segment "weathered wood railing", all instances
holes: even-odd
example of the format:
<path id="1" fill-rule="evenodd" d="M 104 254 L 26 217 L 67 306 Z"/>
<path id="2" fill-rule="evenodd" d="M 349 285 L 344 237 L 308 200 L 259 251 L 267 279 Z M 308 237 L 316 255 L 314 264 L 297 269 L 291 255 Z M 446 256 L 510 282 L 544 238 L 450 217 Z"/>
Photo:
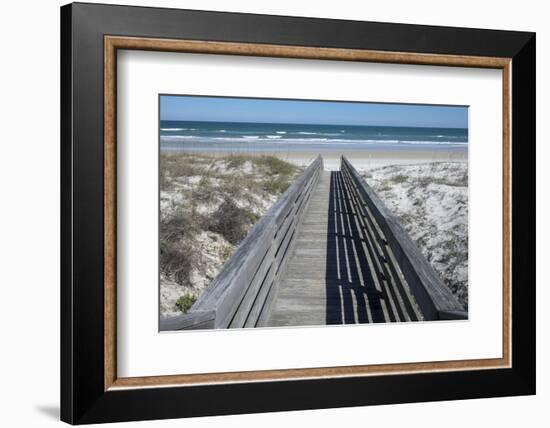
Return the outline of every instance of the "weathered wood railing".
<path id="1" fill-rule="evenodd" d="M 289 188 L 254 226 L 224 266 L 218 275 L 203 292 L 189 311 L 184 315 L 160 319 L 160 331 L 187 329 L 232 328 L 253 327 L 262 322 L 269 314 L 270 305 L 276 293 L 277 282 L 291 252 L 296 232 L 300 224 L 306 205 L 323 169 L 323 162 L 320 155 L 308 167 L 292 184 Z"/>
<path id="2" fill-rule="evenodd" d="M 373 190 L 358 173 L 346 158 L 342 156 L 341 163 L 341 171 L 348 175 L 382 230 L 402 272 L 419 306 L 425 320 L 462 319 L 467 319 L 467 313 L 452 293 L 442 282 L 438 275 L 403 228 L 395 217 L 386 207 Z"/>

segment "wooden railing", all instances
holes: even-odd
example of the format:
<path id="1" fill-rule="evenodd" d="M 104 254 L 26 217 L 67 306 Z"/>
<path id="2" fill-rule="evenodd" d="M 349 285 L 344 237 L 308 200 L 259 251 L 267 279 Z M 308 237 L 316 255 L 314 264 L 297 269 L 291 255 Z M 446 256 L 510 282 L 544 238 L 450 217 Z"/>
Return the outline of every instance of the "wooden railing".
<path id="1" fill-rule="evenodd" d="M 373 190 L 358 173 L 346 158 L 342 156 L 341 163 L 341 171 L 348 175 L 382 230 L 402 272 L 413 294 L 425 320 L 462 319 L 467 319 L 468 315 L 462 306 L 451 292 L 442 282 L 438 275 L 403 228 L 395 217 L 386 207 Z"/>
<path id="2" fill-rule="evenodd" d="M 319 155 L 292 184 L 289 188 L 254 226 L 224 266 L 218 275 L 204 291 L 186 314 L 168 318 L 160 318 L 160 331 L 190 329 L 254 327 L 262 323 L 269 314 L 270 306 L 277 291 L 277 282 L 284 268 L 292 249 L 296 232 L 301 222 L 304 211 L 311 194 L 317 184 L 323 168 L 323 160 Z"/>

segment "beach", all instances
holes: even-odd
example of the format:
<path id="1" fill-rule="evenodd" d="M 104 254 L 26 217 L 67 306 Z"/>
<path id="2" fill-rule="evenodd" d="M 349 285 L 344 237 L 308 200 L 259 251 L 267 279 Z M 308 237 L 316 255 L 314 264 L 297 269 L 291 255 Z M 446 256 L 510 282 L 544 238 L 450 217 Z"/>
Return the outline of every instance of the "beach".
<path id="1" fill-rule="evenodd" d="M 287 247 L 276 247 L 273 254 L 283 260 L 291 243 L 316 232 L 315 243 L 333 235 L 323 220 L 330 211 L 330 183 L 339 183 L 332 191 L 339 195 L 349 190 L 340 178 L 341 158 L 345 157 L 386 205 L 446 286 L 468 310 L 468 174 L 469 132 L 467 107 L 407 104 L 168 95 L 161 96 L 158 140 L 160 164 L 160 311 L 162 318 L 186 313 L 223 268 L 250 231 L 276 202 L 289 203 L 289 210 L 308 209 L 310 199 L 300 197 L 312 192 L 313 220 L 306 221 L 291 234 L 275 235 L 287 240 Z M 300 279 L 316 278 L 314 293 L 334 287 L 327 282 L 327 272 L 339 263 L 339 256 L 320 256 L 307 247 L 302 255 L 320 268 Z M 280 198 L 296 180 L 318 156 L 322 156 L 324 172 L 315 163 L 315 182 L 306 193 Z M 271 293 L 270 279 L 258 282 L 261 292 L 250 288 L 257 310 L 265 293 Z M 325 305 L 316 300 L 319 312 L 314 315 L 326 323 Z M 265 275 L 278 275 L 278 270 L 267 269 Z M 347 215 L 348 211 L 340 206 L 340 216 Z M 344 199 L 340 204 L 351 204 L 350 196 Z M 386 319 L 397 320 L 401 315 L 395 314 Z M 297 301 L 292 298 L 287 303 L 293 307 Z M 376 266 L 364 259 L 369 269 Z M 348 264 L 348 283 L 352 274 Z M 369 303 L 369 311 L 378 310 Z M 242 306 L 243 314 L 251 308 Z M 291 224 L 285 216 L 284 225 Z"/>
<path id="2" fill-rule="evenodd" d="M 254 224 L 280 196 L 297 176 L 321 154 L 325 171 L 339 171 L 342 155 L 347 158 L 397 218 L 445 284 L 467 310 L 468 300 L 468 138 L 467 128 L 432 128 L 250 123 L 162 121 L 160 133 L 161 183 L 160 207 L 161 227 L 161 254 L 160 296 L 162 316 L 171 316 L 187 311 L 216 275 Z"/>
<path id="3" fill-rule="evenodd" d="M 270 150 L 266 147 L 262 150 L 246 147 L 229 151 L 210 151 L 206 152 L 210 156 L 225 158 L 229 154 L 242 154 L 248 156 L 275 156 L 283 160 L 294 164 L 300 167 L 306 167 L 320 154 L 323 158 L 325 170 L 339 170 L 341 156 L 348 158 L 356 168 L 374 168 L 389 165 L 438 162 L 468 162 L 468 146 L 445 146 L 437 147 L 429 146 L 425 147 L 417 146 L 413 148 L 407 147 L 387 147 L 387 145 L 373 145 L 360 149 L 343 149 L 339 147 L 320 147 L 315 150 L 296 149 L 288 150 Z M 184 152 L 200 154 L 205 152 L 188 149 Z"/>
<path id="4" fill-rule="evenodd" d="M 356 167 L 367 168 L 392 164 L 466 161 L 468 156 L 468 130 L 461 128 L 437 128 L 370 126 L 264 123 L 196 122 L 176 121 L 162 121 L 160 131 L 160 152 L 184 152 L 192 154 L 207 154 L 211 156 L 225 156 L 233 154 L 252 156 L 272 155 L 302 167 L 312 162 L 319 154 L 323 156 L 325 169 L 330 170 L 338 170 L 341 155 L 346 156 Z"/>
<path id="5" fill-rule="evenodd" d="M 340 167 L 340 160 L 341 156 L 345 156 L 357 169 L 366 169 L 375 168 L 387 165 L 399 165 L 438 162 L 467 162 L 468 158 L 468 152 L 467 147 L 448 147 L 434 148 L 430 147 L 401 148 L 397 149 L 384 147 L 375 146 L 359 150 L 334 150 L 312 151 L 295 151 L 283 153 L 271 153 L 285 161 L 287 161 L 302 167 L 309 165 L 320 153 L 323 158 L 325 170 L 338 170 Z"/>

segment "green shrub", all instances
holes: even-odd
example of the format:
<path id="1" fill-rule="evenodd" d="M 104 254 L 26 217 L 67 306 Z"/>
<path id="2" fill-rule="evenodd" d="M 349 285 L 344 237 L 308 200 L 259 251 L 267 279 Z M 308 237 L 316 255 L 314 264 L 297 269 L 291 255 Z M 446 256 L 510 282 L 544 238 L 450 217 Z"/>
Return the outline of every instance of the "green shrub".
<path id="1" fill-rule="evenodd" d="M 222 248 L 221 253 L 220 255 L 222 260 L 224 263 L 229 259 L 232 254 L 233 250 L 233 248 L 229 246 L 226 246 Z"/>
<path id="2" fill-rule="evenodd" d="M 396 184 L 398 184 L 406 182 L 408 178 L 408 176 L 401 174 L 399 174 L 392 177 L 392 181 Z"/>
<path id="3" fill-rule="evenodd" d="M 379 188 L 379 191 L 382 192 L 388 191 L 392 189 L 391 184 L 390 186 L 389 180 L 384 180 L 381 184 Z"/>
<path id="4" fill-rule="evenodd" d="M 181 285 L 189 285 L 189 275 L 198 262 L 196 249 L 193 244 L 193 240 L 189 239 L 185 241 L 160 241 L 160 262 L 161 268 L 165 274 L 172 276 L 177 283 Z"/>
<path id="5" fill-rule="evenodd" d="M 204 217 L 193 211 L 186 211 L 182 209 L 169 218 L 161 220 L 160 227 L 160 267 L 163 273 L 172 278 L 179 284 L 184 286 L 189 284 L 189 276 L 191 272 L 197 265 L 199 260 L 194 237 L 202 229 L 204 221 Z"/>
<path id="6" fill-rule="evenodd" d="M 249 158 L 249 156 L 241 155 L 235 155 L 235 154 L 228 157 L 227 160 L 228 161 L 227 168 L 232 169 L 236 169 L 242 167 L 244 164 Z"/>
<path id="7" fill-rule="evenodd" d="M 206 203 L 210 203 L 215 199 L 217 192 L 217 187 L 212 184 L 209 175 L 203 175 L 193 190 L 192 195 L 192 199 L 194 203 L 198 201 Z"/>
<path id="8" fill-rule="evenodd" d="M 266 168 L 269 175 L 291 175 L 297 171 L 297 167 L 290 163 L 284 161 L 275 156 L 262 156 L 256 159 L 255 158 L 255 163 Z"/>
<path id="9" fill-rule="evenodd" d="M 202 167 L 198 167 L 195 159 L 186 154 L 177 153 L 173 154 L 168 154 L 164 153 L 160 155 L 160 168 L 161 174 L 167 174 L 172 179 L 180 177 L 187 177 L 200 174 Z"/>
<path id="10" fill-rule="evenodd" d="M 178 310 L 179 310 L 183 313 L 187 313 L 191 308 L 197 299 L 196 297 L 190 294 L 184 294 L 183 296 L 179 297 L 175 304 Z"/>
<path id="11" fill-rule="evenodd" d="M 251 224 L 257 223 L 255 222 L 258 221 L 261 216 L 253 211 L 249 209 L 243 208 L 244 214 L 248 219 L 250 223 Z"/>
<path id="12" fill-rule="evenodd" d="M 239 199 L 244 198 L 251 193 L 258 193 L 261 189 L 260 183 L 256 180 L 252 174 L 248 174 L 244 175 L 240 175 L 232 177 L 223 181 L 220 186 L 220 192 L 228 197 L 239 198 Z"/>
<path id="13" fill-rule="evenodd" d="M 286 177 L 274 177 L 264 182 L 264 190 L 269 193 L 274 194 L 282 194 L 287 190 L 290 185 L 290 180 Z"/>
<path id="14" fill-rule="evenodd" d="M 234 245 L 238 244 L 246 235 L 250 226 L 254 222 L 250 210 L 238 207 L 231 199 L 225 199 L 215 212 L 210 216 L 209 220 L 208 229 L 223 236 L 229 242 Z"/>

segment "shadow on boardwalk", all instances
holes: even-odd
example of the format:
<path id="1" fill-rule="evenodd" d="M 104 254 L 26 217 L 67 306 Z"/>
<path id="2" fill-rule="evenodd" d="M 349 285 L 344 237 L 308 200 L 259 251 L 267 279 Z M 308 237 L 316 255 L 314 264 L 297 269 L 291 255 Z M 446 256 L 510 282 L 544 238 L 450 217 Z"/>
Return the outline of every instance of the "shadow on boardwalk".
<path id="1" fill-rule="evenodd" d="M 393 322 L 407 319 L 414 312 L 401 299 L 398 293 L 393 293 L 386 280 L 384 269 L 385 258 L 381 253 L 377 242 L 384 238 L 376 234 L 376 226 L 372 220 L 368 218 L 366 211 L 351 184 L 340 171 L 331 173 L 328 207 L 329 213 L 328 218 L 326 259 L 326 324 L 345 324 L 383 322 Z"/>

